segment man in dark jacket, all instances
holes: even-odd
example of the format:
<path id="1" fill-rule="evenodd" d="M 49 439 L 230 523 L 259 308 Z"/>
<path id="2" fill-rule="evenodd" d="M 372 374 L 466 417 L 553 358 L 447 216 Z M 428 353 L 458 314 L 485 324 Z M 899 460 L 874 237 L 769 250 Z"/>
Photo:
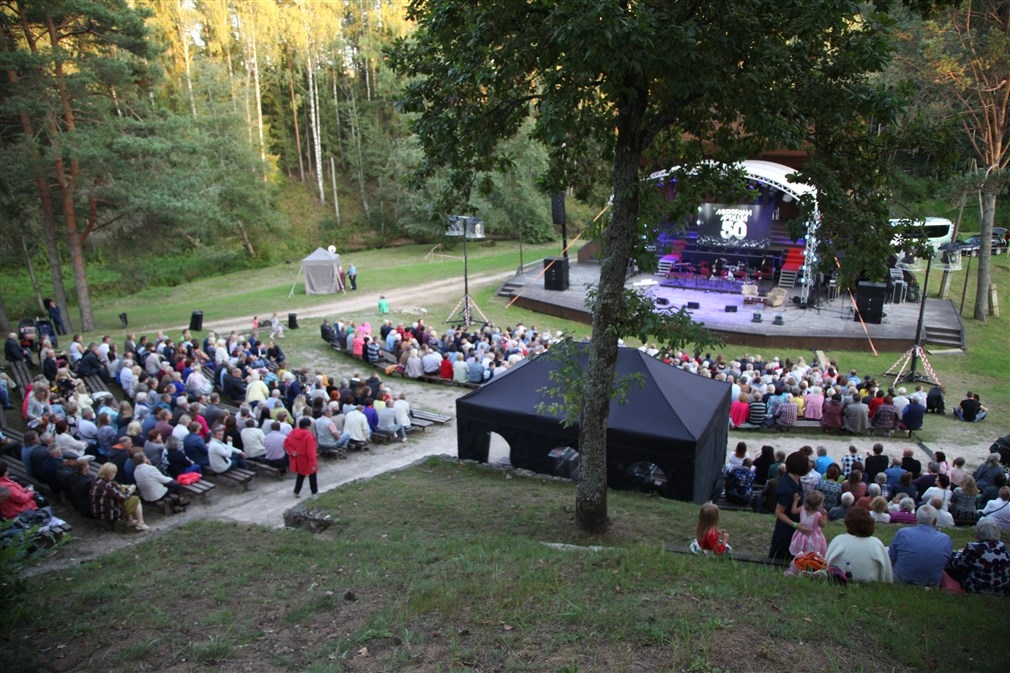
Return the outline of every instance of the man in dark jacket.
<path id="1" fill-rule="evenodd" d="M 98 354 L 98 350 L 96 344 L 91 344 L 85 354 L 80 360 L 77 365 L 77 373 L 80 377 L 84 377 L 96 375 L 100 377 L 105 383 L 109 383 L 109 376 L 107 371 L 102 363 Z"/>

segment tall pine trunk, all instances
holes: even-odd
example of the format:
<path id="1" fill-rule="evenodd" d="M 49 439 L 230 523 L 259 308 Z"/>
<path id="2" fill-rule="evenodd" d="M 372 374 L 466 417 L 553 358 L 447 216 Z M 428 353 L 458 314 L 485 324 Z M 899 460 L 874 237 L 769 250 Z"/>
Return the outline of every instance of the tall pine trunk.
<path id="1" fill-rule="evenodd" d="M 978 258 L 977 285 L 973 317 L 980 322 L 986 322 L 990 308 L 989 295 L 991 280 L 991 242 L 999 186 L 998 171 L 996 176 L 988 176 L 982 186 L 981 241 Z"/>

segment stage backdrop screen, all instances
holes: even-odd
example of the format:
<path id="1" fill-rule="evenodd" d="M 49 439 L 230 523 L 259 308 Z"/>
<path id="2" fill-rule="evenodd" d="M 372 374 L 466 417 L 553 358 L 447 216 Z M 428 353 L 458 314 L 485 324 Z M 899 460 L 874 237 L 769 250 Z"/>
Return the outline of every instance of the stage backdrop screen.
<path id="1" fill-rule="evenodd" d="M 737 247 L 765 247 L 770 239 L 774 205 L 742 204 L 720 204 L 706 203 L 701 206 L 695 222 L 699 242 L 714 246 Z"/>

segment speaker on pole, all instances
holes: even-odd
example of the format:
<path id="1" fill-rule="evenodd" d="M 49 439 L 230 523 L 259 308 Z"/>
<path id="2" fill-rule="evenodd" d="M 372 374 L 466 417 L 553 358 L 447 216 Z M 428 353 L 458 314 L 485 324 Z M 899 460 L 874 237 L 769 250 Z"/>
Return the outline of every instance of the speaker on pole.
<path id="1" fill-rule="evenodd" d="M 552 223 L 558 226 L 566 224 L 566 217 L 565 196 L 563 192 L 551 195 L 551 205 Z"/>

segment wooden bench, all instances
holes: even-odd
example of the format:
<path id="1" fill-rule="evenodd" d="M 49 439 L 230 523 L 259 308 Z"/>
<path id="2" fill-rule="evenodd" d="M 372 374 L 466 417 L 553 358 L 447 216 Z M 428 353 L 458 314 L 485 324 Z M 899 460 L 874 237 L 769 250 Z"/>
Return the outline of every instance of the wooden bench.
<path id="1" fill-rule="evenodd" d="M 372 430 L 372 441 L 383 444 L 391 443 L 395 441 L 397 436 L 395 433 L 378 430 Z"/>
<path id="2" fill-rule="evenodd" d="M 14 381 L 21 393 L 22 398 L 26 397 L 28 389 L 33 385 L 33 378 L 26 362 L 22 361 L 16 362 L 8 362 L 11 377 Z"/>
<path id="3" fill-rule="evenodd" d="M 816 350 L 814 351 L 817 364 L 822 370 L 827 370 L 831 366 L 828 358 L 823 350 Z"/>
<path id="4" fill-rule="evenodd" d="M 257 473 L 250 470 L 236 467 L 222 473 L 211 473 L 204 475 L 204 479 L 210 478 L 219 479 L 241 487 L 243 491 L 248 491 L 250 483 Z"/>
<path id="5" fill-rule="evenodd" d="M 414 432 L 419 430 L 424 431 L 429 427 L 435 424 L 430 421 L 422 419 L 415 418 L 411 417 L 411 425 L 406 428 L 406 431 L 409 433 Z"/>
<path id="6" fill-rule="evenodd" d="M 413 423 L 415 418 L 421 421 L 426 421 L 437 424 L 445 424 L 451 421 L 453 417 L 427 411 L 415 409 L 411 409 L 410 413 Z"/>
<path id="7" fill-rule="evenodd" d="M 213 483 L 208 481 L 204 478 L 200 480 L 191 484 L 180 484 L 180 491 L 181 491 L 195 498 L 199 498 L 202 505 L 208 505 L 207 494 L 217 486 Z"/>
<path id="8" fill-rule="evenodd" d="M 88 389 L 93 395 L 97 393 L 107 393 L 115 397 L 101 377 L 97 375 L 89 375 L 82 377 L 82 379 Z"/>
<path id="9" fill-rule="evenodd" d="M 258 475 L 260 473 L 271 476 L 277 479 L 283 479 L 285 475 L 285 472 L 278 468 L 259 461 L 258 460 L 248 459 L 247 462 L 251 469 L 255 471 Z"/>

